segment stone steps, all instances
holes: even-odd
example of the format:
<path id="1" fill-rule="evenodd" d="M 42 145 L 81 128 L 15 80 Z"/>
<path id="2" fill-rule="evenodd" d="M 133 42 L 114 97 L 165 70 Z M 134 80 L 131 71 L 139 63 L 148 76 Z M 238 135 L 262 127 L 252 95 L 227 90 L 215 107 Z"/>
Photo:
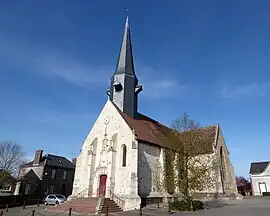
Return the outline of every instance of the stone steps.
<path id="1" fill-rule="evenodd" d="M 80 198 L 74 199 L 58 205 L 54 206 L 50 206 L 46 209 L 49 211 L 58 212 L 68 212 L 70 208 L 72 208 L 72 212 L 83 213 L 95 213 L 99 198 L 95 198 Z M 109 213 L 122 211 L 122 209 L 112 200 L 108 198 L 104 198 L 103 201 L 101 208 L 99 212 L 100 213 L 106 213 L 107 209 L 107 205 L 108 207 L 108 211 Z"/>
<path id="2" fill-rule="evenodd" d="M 109 214 L 111 212 L 119 212 L 123 210 L 112 200 L 108 198 L 104 198 L 102 207 L 101 208 L 100 213 L 106 213 L 107 209 L 107 205 L 108 206 L 108 210 Z"/>

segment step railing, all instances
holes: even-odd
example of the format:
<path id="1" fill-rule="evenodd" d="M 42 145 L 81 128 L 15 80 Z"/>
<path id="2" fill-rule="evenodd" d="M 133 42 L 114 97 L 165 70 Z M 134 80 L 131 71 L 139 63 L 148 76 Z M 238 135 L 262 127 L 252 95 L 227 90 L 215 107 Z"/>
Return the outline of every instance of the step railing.
<path id="1" fill-rule="evenodd" d="M 73 197 L 75 198 L 81 198 L 82 196 L 81 195 L 86 191 L 88 191 L 88 189 L 85 189 L 81 191 L 77 194 L 75 194 L 77 195 Z"/>
<path id="2" fill-rule="evenodd" d="M 110 190 L 108 190 L 109 194 L 109 198 L 112 200 L 123 210 L 125 202 L 125 201 L 121 199 L 117 196 Z"/>

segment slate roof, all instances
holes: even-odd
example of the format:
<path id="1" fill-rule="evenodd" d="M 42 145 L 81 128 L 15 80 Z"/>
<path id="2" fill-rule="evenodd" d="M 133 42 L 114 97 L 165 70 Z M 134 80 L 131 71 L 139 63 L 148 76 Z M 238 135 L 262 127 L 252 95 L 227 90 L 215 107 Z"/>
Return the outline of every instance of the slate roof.
<path id="1" fill-rule="evenodd" d="M 128 17 L 127 16 L 125 27 L 125 29 L 122 41 L 120 52 L 118 57 L 117 66 L 114 74 L 125 74 L 133 76 L 135 76 L 134 67 L 133 57 L 132 50 L 131 40 L 130 29 L 128 21 Z"/>
<path id="2" fill-rule="evenodd" d="M 138 141 L 140 141 L 152 144 L 157 145 L 164 148 L 171 148 L 172 136 L 171 136 L 173 131 L 172 129 L 145 115 L 138 113 L 137 114 L 136 118 L 133 118 L 129 116 L 124 113 L 115 105 L 116 108 L 132 130 L 134 130 L 136 136 Z M 210 136 L 205 139 L 208 143 L 206 146 L 205 144 L 203 150 L 201 147 L 200 152 L 201 153 L 211 153 L 213 150 L 213 145 L 215 141 L 216 133 L 216 127 L 218 126 L 208 126 L 210 127 L 199 128 L 198 131 L 203 135 L 206 130 L 208 135 Z M 179 134 L 181 140 L 181 136 L 182 136 L 188 132 L 184 132 Z"/>
<path id="3" fill-rule="evenodd" d="M 254 162 L 252 163 L 251 164 L 249 174 L 260 174 L 265 171 L 269 164 L 269 162 Z"/>
<path id="4" fill-rule="evenodd" d="M 48 154 L 42 157 L 39 165 L 46 165 L 61 168 L 71 169 L 75 169 L 75 164 L 71 162 L 71 161 L 64 157 L 56 155 Z M 30 162 L 23 165 L 23 167 L 28 166 L 33 166 L 33 161 L 30 161 Z"/>

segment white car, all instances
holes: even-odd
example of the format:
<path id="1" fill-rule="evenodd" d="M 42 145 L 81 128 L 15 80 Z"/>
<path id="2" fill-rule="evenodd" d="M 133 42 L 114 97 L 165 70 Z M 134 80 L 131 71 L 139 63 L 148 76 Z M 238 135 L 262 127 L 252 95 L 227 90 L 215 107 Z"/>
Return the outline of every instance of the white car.
<path id="1" fill-rule="evenodd" d="M 62 203 L 64 203 L 66 201 L 66 197 L 60 194 L 49 194 L 45 199 L 44 201 L 45 205 L 56 205 Z"/>

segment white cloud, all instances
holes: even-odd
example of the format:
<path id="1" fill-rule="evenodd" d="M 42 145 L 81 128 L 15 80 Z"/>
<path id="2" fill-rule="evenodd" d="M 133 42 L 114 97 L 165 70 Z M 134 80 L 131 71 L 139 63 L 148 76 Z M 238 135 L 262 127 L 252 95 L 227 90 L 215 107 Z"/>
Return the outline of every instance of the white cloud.
<path id="1" fill-rule="evenodd" d="M 76 60 L 72 59 L 72 60 L 54 56 L 47 55 L 35 59 L 34 61 L 38 67 L 40 71 L 44 74 L 55 76 L 62 79 L 67 82 L 83 87 L 89 88 L 94 85 L 104 85 L 105 88 L 109 83 L 110 78 L 113 73 L 113 67 L 107 66 L 99 67 L 95 66 L 95 67 L 90 64 Z M 147 67 L 138 65 L 136 68 L 138 78 L 144 85 L 145 96 L 150 99 L 163 98 L 167 98 L 176 97 L 179 93 L 187 89 L 187 86 L 179 84 L 175 79 L 169 77 L 163 78 L 162 75 L 165 76 L 165 74 L 159 71 L 155 71 L 151 67 Z M 171 73 L 166 72 L 166 76 L 167 75 Z"/>
<path id="2" fill-rule="evenodd" d="M 54 50 L 48 51 L 44 49 L 39 49 L 36 47 L 17 45 L 10 43 L 4 43 L 0 40 L 0 47 L 5 48 L 1 50 L 8 50 L 8 54 L 5 54 L 7 59 L 11 59 L 14 64 L 19 67 L 27 68 L 28 73 L 38 73 L 43 76 L 53 76 L 58 78 L 73 85 L 85 88 L 89 88 L 98 86 L 107 87 L 114 70 L 115 66 L 105 65 L 100 66 L 94 65 L 90 62 L 86 62 L 62 52 L 58 52 Z M 135 67 L 139 82 L 143 84 L 144 90 L 142 95 L 149 99 L 168 98 L 173 98 L 181 96 L 188 88 L 188 86 L 180 83 L 172 76 L 173 72 L 165 69 L 155 69 L 149 66 L 141 65 L 137 62 L 135 62 Z M 116 58 L 115 63 L 116 65 Z"/>
<path id="3" fill-rule="evenodd" d="M 40 55 L 39 57 L 31 58 L 36 65 L 39 71 L 45 74 L 55 76 L 67 82 L 83 87 L 87 87 L 87 88 L 91 87 L 91 84 L 107 84 L 109 80 L 110 74 L 112 74 L 110 67 L 104 67 L 93 66 L 90 64 L 75 59 L 65 58 L 61 56 L 45 55 Z"/>
<path id="4" fill-rule="evenodd" d="M 270 82 L 265 82 L 263 83 L 253 83 L 235 86 L 227 86 L 222 88 L 220 92 L 220 94 L 221 96 L 226 98 L 253 97 L 260 97 L 264 96 L 269 93 L 270 87 Z"/>
<path id="5" fill-rule="evenodd" d="M 188 86 L 179 84 L 178 82 L 171 80 L 154 80 L 147 83 L 145 88 L 146 90 L 146 95 L 144 95 L 148 98 L 156 99 L 163 98 L 173 98 L 177 97 L 182 96 L 184 92 L 185 92 L 189 89 Z"/>
<path id="6" fill-rule="evenodd" d="M 176 78 L 173 76 L 173 72 L 172 71 L 160 70 L 156 70 L 149 67 L 141 66 L 138 67 L 141 75 L 141 80 L 139 76 L 139 79 L 143 85 L 144 92 L 143 90 L 142 96 L 148 97 L 146 98 L 149 99 L 154 99 L 171 98 L 175 98 L 181 96 L 182 96 L 186 93 L 191 93 L 187 91 L 191 90 L 190 89 L 188 85 L 178 82 Z"/>
<path id="7" fill-rule="evenodd" d="M 97 116 L 95 116 L 97 115 L 92 113 L 76 112 L 65 112 L 47 109 L 43 108 L 44 109 L 36 109 L 31 112 L 32 113 L 30 117 L 29 118 L 35 122 L 38 123 L 64 127 L 68 125 L 62 124 L 68 122 L 69 124 L 72 123 L 73 125 L 87 123 L 91 124 Z"/>
<path id="8" fill-rule="evenodd" d="M 76 58 L 69 53 L 60 52 L 55 50 L 48 50 L 43 48 L 35 47 L 31 44 L 21 45 L 23 44 L 16 44 L 11 41 L 6 41 L 0 38 L 0 56 L 4 62 L 10 62 L 9 66 L 11 67 L 24 68 L 23 72 L 32 73 L 37 73 L 43 76 L 54 76 L 59 78 L 66 82 L 79 86 L 84 87 L 90 88 L 92 84 L 99 85 L 105 85 L 109 83 L 109 79 L 113 72 L 113 67 L 107 65 L 107 66 L 102 65 L 102 66 L 95 65 L 88 62 L 81 61 L 80 59 Z"/>

